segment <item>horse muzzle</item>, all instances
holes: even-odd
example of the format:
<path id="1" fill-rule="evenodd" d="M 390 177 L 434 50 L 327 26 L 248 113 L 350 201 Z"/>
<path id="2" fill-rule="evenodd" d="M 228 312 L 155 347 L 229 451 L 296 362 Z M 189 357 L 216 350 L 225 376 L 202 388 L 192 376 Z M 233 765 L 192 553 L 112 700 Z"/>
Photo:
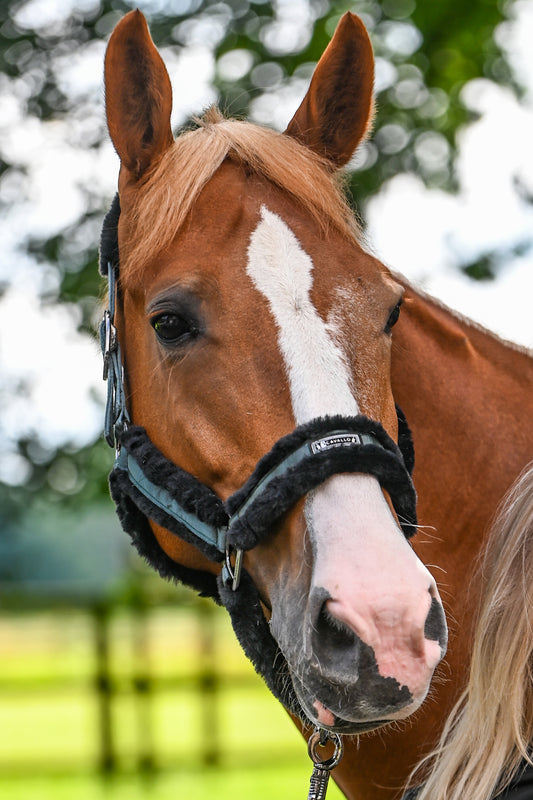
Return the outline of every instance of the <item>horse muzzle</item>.
<path id="1" fill-rule="evenodd" d="M 445 644 L 425 638 L 421 644 L 419 656 L 413 658 L 412 654 L 405 654 L 405 661 L 412 660 L 410 685 L 393 676 L 394 669 L 385 670 L 380 666 L 377 651 L 346 626 L 336 625 L 322 614 L 311 636 L 312 642 L 310 646 L 303 645 L 303 656 L 291 648 L 284 651 L 296 697 L 307 718 L 316 725 L 338 733 L 357 734 L 377 728 L 410 715 L 418 708 L 426 697 L 434 670 L 445 651 Z M 442 616 L 440 631 L 445 630 L 443 611 Z"/>
<path id="2" fill-rule="evenodd" d="M 435 669 L 446 651 L 447 629 L 443 608 L 434 580 L 399 531 L 376 482 L 366 476 L 338 476 L 316 490 L 306 501 L 306 518 L 309 543 L 306 550 L 314 555 L 312 565 L 295 564 L 276 584 L 271 595 L 272 608 L 271 631 L 285 657 L 299 703 L 314 723 L 337 732 L 361 732 L 410 715 L 425 699 Z M 367 497 L 370 512 L 366 517 L 357 493 L 349 503 L 351 486 Z M 381 500 L 381 513 L 375 506 Z"/>

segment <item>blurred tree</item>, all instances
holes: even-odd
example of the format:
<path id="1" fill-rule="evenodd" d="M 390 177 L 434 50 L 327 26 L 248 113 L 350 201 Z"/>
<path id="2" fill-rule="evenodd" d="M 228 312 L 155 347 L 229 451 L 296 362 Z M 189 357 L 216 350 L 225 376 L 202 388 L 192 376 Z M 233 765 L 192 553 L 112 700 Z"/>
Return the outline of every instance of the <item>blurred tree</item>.
<path id="1" fill-rule="evenodd" d="M 351 188 L 360 211 L 390 176 L 403 171 L 418 173 L 428 185 L 454 190 L 455 134 L 470 114 L 460 100 L 464 82 L 483 75 L 501 84 L 512 85 L 511 72 L 492 35 L 513 4 L 488 0 L 423 2 L 414 0 L 222 0 L 84 0 L 50 4 L 43 0 L 5 0 L 0 5 L 0 100 L 5 110 L 0 125 L 0 213 L 26 208 L 31 201 L 37 162 L 46 159 L 48 138 L 42 138 L 36 154 L 25 146 L 25 138 L 38 129 L 58 137 L 63 157 L 55 176 L 75 168 L 72 178 L 78 192 L 66 215 L 51 225 L 24 232 L 17 244 L 18 251 L 40 265 L 42 277 L 38 291 L 42 302 L 66 304 L 76 309 L 78 330 L 89 332 L 94 327 L 95 299 L 102 290 L 97 270 L 97 243 L 102 216 L 113 192 L 106 153 L 110 151 L 104 124 L 101 79 L 104 44 L 117 20 L 133 7 L 140 7 L 148 17 L 154 39 L 171 68 L 182 66 L 187 81 L 185 56 L 200 47 L 211 94 L 228 113 L 283 128 L 306 89 L 312 69 L 327 44 L 342 13 L 350 9 L 363 17 L 372 37 L 376 58 L 377 117 L 372 139 L 362 147 L 352 163 Z M 71 442 L 44 448 L 35 431 L 12 444 L 25 468 L 19 487 L 3 488 L 12 501 L 24 502 L 28 492 L 46 491 L 53 497 L 91 500 L 106 490 L 105 474 L 111 460 L 101 442 L 80 447 Z M 493 276 L 495 261 L 488 256 L 469 270 L 473 278 Z M 178 103 L 175 124 L 184 125 L 193 109 Z M 10 279 L 8 269 L 0 278 L 7 287 Z"/>

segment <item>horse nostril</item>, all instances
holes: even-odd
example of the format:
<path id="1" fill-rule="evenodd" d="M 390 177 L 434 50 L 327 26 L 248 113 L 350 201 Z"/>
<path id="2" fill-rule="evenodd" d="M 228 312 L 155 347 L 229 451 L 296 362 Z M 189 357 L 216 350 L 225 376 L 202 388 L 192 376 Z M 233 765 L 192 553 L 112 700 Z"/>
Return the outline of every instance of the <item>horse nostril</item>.
<path id="1" fill-rule="evenodd" d="M 438 642 L 444 656 L 447 646 L 447 626 L 444 611 L 441 603 L 437 597 L 433 596 L 431 602 L 428 614 L 425 621 L 424 630 L 424 635 L 426 639 Z"/>
<path id="2" fill-rule="evenodd" d="M 353 631 L 329 612 L 327 606 L 329 600 L 325 600 L 320 607 L 318 615 L 314 621 L 311 639 L 313 652 L 318 656 L 321 670 L 326 672 L 334 666 L 336 670 L 345 668 L 352 672 L 356 661 L 360 641 Z"/>
<path id="3" fill-rule="evenodd" d="M 327 606 L 328 600 L 323 605 L 320 611 L 316 626 L 316 631 L 319 636 L 329 642 L 334 649 L 348 647 L 352 647 L 355 641 L 355 634 L 342 622 L 335 617 L 328 611 Z"/>

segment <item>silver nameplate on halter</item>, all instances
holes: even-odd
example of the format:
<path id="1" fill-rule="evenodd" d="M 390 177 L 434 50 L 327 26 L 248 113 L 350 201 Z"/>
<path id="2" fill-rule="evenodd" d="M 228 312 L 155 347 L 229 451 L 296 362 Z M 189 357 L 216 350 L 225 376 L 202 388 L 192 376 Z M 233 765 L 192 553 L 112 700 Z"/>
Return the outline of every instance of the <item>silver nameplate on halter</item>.
<path id="1" fill-rule="evenodd" d="M 334 434 L 311 442 L 310 446 L 313 454 L 315 454 L 338 448 L 349 447 L 356 445 L 361 445 L 364 443 L 361 435 L 354 433 L 341 433 L 339 434 Z"/>

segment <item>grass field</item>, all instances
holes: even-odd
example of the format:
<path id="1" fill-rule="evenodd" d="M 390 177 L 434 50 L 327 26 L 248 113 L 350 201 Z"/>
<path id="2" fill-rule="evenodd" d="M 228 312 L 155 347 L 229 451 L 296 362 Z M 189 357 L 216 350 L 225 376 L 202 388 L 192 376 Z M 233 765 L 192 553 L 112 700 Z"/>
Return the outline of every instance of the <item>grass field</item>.
<path id="1" fill-rule="evenodd" d="M 51 777 L 33 776 L 15 780 L 11 778 L 1 780 L 0 788 L 1 796 L 11 800 L 174 800 L 211 800 L 215 798 L 223 800 L 295 800 L 307 797 L 309 775 L 303 770 L 288 766 L 277 767 L 273 766 L 256 766 L 233 769 L 222 768 L 197 771 L 183 770 L 162 774 L 149 781 L 144 781 L 137 776 L 127 776 L 121 775 L 106 781 L 92 775 L 62 776 Z M 331 781 L 326 800 L 342 797 L 339 791 Z"/>
<path id="2" fill-rule="evenodd" d="M 117 800 L 185 798 L 191 800 L 252 798 L 258 800 L 306 797 L 311 769 L 304 742 L 277 701 L 269 693 L 242 654 L 224 613 L 212 606 L 189 605 L 177 609 L 154 609 L 141 623 L 129 613 L 115 613 L 109 622 L 112 741 L 116 770 L 105 778 L 97 772 L 101 757 L 100 700 L 95 688 L 96 665 L 94 620 L 84 611 L 63 609 L 50 612 L 0 616 L 0 796 L 15 800 Z M 149 691 L 137 693 L 133 690 L 141 675 L 144 686 L 149 675 Z M 342 797 L 332 782 L 327 800 Z M 147 771 L 138 767 L 148 759 L 154 768 Z"/>

